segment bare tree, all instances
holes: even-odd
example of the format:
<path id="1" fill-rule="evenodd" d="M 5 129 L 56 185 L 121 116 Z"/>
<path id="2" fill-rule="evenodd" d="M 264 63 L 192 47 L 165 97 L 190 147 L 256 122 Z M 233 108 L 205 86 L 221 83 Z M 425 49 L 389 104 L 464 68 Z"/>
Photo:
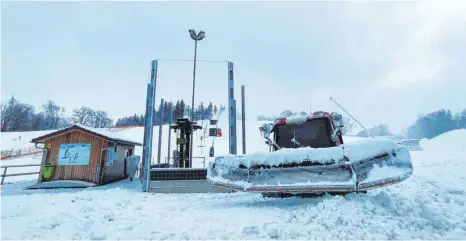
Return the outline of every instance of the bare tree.
<path id="1" fill-rule="evenodd" d="M 293 115 L 293 112 L 290 110 L 285 110 L 280 113 L 280 117 L 289 117 Z"/>
<path id="2" fill-rule="evenodd" d="M 113 121 L 109 118 L 108 117 L 106 112 L 104 111 L 95 111 L 93 115 L 93 121 L 92 119 L 93 124 L 92 126 L 96 128 L 104 128 L 111 127 L 113 123 Z"/>
<path id="3" fill-rule="evenodd" d="M 345 135 L 349 133 L 353 130 L 354 125 L 354 121 L 350 118 L 345 116 L 342 117 L 343 123 L 343 127 L 341 129 L 342 135 Z"/>
<path id="4" fill-rule="evenodd" d="M 88 126 L 92 126 L 94 123 L 94 118 L 95 113 L 94 110 L 88 107 L 84 106 L 82 106 L 82 107 L 78 109 L 74 109 L 73 112 L 71 119 L 74 124 L 80 124 Z"/>
<path id="5" fill-rule="evenodd" d="M 32 105 L 21 103 L 13 97 L 5 104 L 1 106 L 1 132 L 14 131 L 29 131 L 34 129 L 32 125 L 34 113 L 34 108 Z"/>
<path id="6" fill-rule="evenodd" d="M 57 129 L 66 126 L 66 122 L 63 121 L 65 117 L 65 108 L 61 107 L 56 104 L 52 100 L 48 100 L 42 107 L 45 119 L 45 123 L 46 129 Z"/>

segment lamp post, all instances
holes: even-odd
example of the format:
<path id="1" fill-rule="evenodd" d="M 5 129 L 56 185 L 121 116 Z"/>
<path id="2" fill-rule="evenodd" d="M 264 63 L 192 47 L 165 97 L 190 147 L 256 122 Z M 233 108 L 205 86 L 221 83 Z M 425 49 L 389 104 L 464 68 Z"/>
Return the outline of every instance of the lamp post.
<path id="1" fill-rule="evenodd" d="M 205 38 L 205 32 L 201 30 L 197 35 L 195 31 L 196 30 L 191 29 L 189 30 L 190 36 L 195 42 L 194 58 L 193 77 L 193 89 L 192 93 L 191 114 L 191 122 L 195 121 L 194 120 L 194 106 L 195 88 L 195 84 L 196 66 L 197 46 L 197 42 Z M 190 149 L 189 158 L 190 162 L 188 167 L 192 167 L 192 158 L 193 148 L 194 132 L 194 128 L 192 124 L 191 125 L 191 134 Z"/>

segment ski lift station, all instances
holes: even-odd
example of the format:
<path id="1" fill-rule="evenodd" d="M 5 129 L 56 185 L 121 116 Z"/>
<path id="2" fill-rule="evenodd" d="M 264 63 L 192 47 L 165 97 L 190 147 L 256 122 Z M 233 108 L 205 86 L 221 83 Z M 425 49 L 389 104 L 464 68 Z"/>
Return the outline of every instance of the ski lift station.
<path id="1" fill-rule="evenodd" d="M 144 134 L 144 138 L 142 156 L 142 164 L 140 174 L 140 179 L 142 183 L 142 187 L 145 192 L 159 192 L 163 193 L 180 192 L 231 192 L 231 189 L 214 185 L 207 180 L 207 168 L 193 168 L 193 159 L 198 158 L 193 155 L 193 146 L 192 133 L 203 128 L 210 137 L 220 137 L 224 134 L 218 126 L 218 120 L 212 118 L 209 123 L 209 126 L 203 126 L 197 123 L 192 112 L 190 118 L 185 116 L 174 120 L 169 129 L 169 144 L 172 133 L 175 134 L 176 142 L 176 147 L 173 151 L 172 157 L 169 156 L 167 162 L 163 163 L 152 164 L 152 142 L 154 134 L 152 126 L 154 117 L 155 95 L 156 91 L 158 60 L 153 60 L 151 64 L 151 73 L 150 82 L 147 86 L 147 91 Z M 229 154 L 237 155 L 236 118 L 236 100 L 234 97 L 234 83 L 233 74 L 234 66 L 232 62 L 227 62 L 226 82 L 228 83 L 228 89 L 225 96 L 228 100 L 228 132 Z M 243 147 L 243 153 L 245 153 L 244 110 L 244 86 L 242 86 L 242 104 Z M 215 156 L 214 146 L 212 145 L 209 152 L 210 157 Z M 161 128 L 159 128 L 159 133 L 158 150 L 160 150 L 161 140 Z M 170 156 L 170 143 L 167 150 Z M 172 116 L 168 117 L 171 121 Z"/>

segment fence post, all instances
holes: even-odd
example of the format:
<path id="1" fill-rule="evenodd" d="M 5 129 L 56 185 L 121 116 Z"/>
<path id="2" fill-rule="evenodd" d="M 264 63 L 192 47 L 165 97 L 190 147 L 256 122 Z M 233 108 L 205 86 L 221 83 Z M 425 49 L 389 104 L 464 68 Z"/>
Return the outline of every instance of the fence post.
<path id="1" fill-rule="evenodd" d="M 1 185 L 3 185 L 5 176 L 7 171 L 7 167 L 4 167 L 4 170 L 3 175 L 1 181 Z"/>

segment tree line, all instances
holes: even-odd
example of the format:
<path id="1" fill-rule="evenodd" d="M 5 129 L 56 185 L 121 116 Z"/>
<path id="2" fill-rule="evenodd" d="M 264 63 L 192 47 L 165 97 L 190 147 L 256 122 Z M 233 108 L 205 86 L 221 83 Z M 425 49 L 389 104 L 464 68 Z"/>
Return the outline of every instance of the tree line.
<path id="1" fill-rule="evenodd" d="M 183 118 L 185 116 L 190 116 L 191 112 L 191 107 L 184 102 L 184 100 L 177 100 L 175 104 L 173 104 L 173 101 L 164 101 L 163 107 L 159 105 L 154 113 L 153 122 L 154 125 L 160 125 L 161 121 L 160 117 L 163 111 L 163 117 L 162 124 L 169 124 L 170 120 L 170 112 L 172 112 L 172 124 L 179 118 Z M 218 107 L 210 102 L 206 106 L 202 101 L 194 110 L 193 118 L 195 121 L 211 119 L 214 116 L 225 111 L 226 107 L 222 105 Z M 126 117 L 120 118 L 117 120 L 115 126 L 144 126 L 145 114 L 136 114 Z"/>
<path id="2" fill-rule="evenodd" d="M 457 113 L 452 113 L 451 110 L 442 109 L 423 115 L 419 115 L 417 119 L 411 126 L 407 128 L 407 137 L 414 139 L 419 139 L 426 138 L 430 139 L 441 134 L 452 130 L 459 129 L 466 129 L 466 109 L 461 112 Z"/>
<path id="3" fill-rule="evenodd" d="M 417 120 L 407 128 L 402 133 L 396 134 L 392 132 L 387 124 L 380 124 L 373 127 L 368 130 L 372 136 L 395 136 L 398 138 L 420 139 L 425 138 L 431 139 L 443 133 L 457 129 L 466 129 L 466 109 L 458 113 L 454 113 L 450 110 L 444 109 L 434 111 L 425 115 L 418 115 Z M 261 115 L 257 116 L 257 120 L 262 121 L 273 121 L 280 117 L 286 117 L 307 115 L 306 111 L 294 112 L 290 110 L 284 110 L 277 116 L 267 116 Z M 353 129 L 354 123 L 352 120 L 345 116 L 343 116 L 343 121 L 346 125 L 343 129 L 343 134 L 347 134 Z M 363 130 L 356 134 L 357 136 L 366 137 L 370 135 L 364 130 Z"/>
<path id="4" fill-rule="evenodd" d="M 64 128 L 74 124 L 82 124 L 91 127 L 99 128 L 110 127 L 113 125 L 113 121 L 107 115 L 106 111 L 96 110 L 84 106 L 73 110 L 70 116 L 66 114 L 64 107 L 60 106 L 51 100 L 46 101 L 37 111 L 34 106 L 26 103 L 22 103 L 13 96 L 5 103 L 1 103 L 1 132 L 30 131 L 51 130 Z"/>

